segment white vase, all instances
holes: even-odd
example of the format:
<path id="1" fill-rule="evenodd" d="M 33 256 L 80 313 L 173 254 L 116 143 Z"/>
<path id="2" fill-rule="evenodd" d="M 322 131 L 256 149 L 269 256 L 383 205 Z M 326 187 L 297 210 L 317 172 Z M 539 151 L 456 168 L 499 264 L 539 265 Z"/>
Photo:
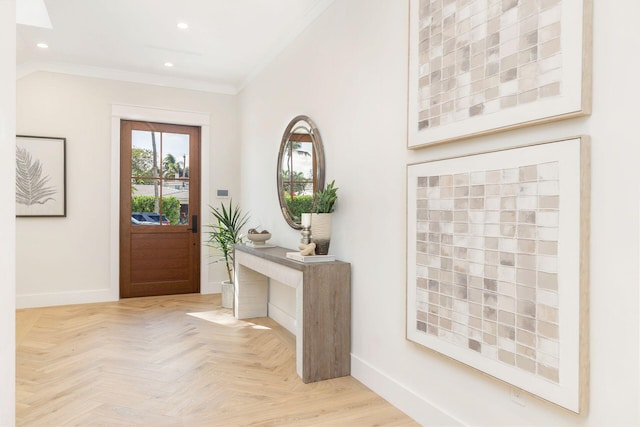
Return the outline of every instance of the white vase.
<path id="1" fill-rule="evenodd" d="M 228 281 L 223 281 L 221 286 L 222 288 L 222 304 L 221 302 L 223 308 L 233 308 L 234 296 L 234 284 L 227 280 Z"/>
<path id="2" fill-rule="evenodd" d="M 311 241 L 316 244 L 315 251 L 316 255 L 327 255 L 329 250 L 331 234 L 331 213 L 313 213 L 311 216 Z"/>

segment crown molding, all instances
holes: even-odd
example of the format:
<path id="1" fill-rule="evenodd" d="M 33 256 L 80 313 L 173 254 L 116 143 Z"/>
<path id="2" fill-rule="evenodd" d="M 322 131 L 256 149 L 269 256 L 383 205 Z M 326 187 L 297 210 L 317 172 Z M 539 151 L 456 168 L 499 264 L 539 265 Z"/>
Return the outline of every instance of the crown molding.
<path id="1" fill-rule="evenodd" d="M 16 79 L 18 80 L 31 74 L 38 71 L 42 71 L 88 77 L 144 84 L 215 93 L 229 95 L 236 95 L 239 91 L 237 87 L 233 85 L 217 84 L 200 80 L 161 75 L 150 73 L 145 73 L 91 66 L 70 63 L 54 62 L 26 62 L 28 63 L 19 64 L 16 69 Z"/>

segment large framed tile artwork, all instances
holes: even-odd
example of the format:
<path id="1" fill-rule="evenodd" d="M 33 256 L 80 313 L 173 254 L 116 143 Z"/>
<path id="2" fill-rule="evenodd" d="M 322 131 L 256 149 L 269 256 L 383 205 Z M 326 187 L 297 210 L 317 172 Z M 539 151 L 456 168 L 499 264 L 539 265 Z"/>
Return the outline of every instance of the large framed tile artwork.
<path id="1" fill-rule="evenodd" d="M 577 413 L 583 408 L 587 398 L 588 366 L 588 260 L 589 200 L 589 144 L 586 136 L 571 139 L 409 165 L 407 169 L 408 209 L 407 232 L 407 335 L 408 339 Z"/>
<path id="2" fill-rule="evenodd" d="M 417 148 L 433 144 L 525 126 L 532 124 L 584 115 L 590 113 L 591 63 L 591 0 L 410 0 L 408 142 L 408 148 Z"/>

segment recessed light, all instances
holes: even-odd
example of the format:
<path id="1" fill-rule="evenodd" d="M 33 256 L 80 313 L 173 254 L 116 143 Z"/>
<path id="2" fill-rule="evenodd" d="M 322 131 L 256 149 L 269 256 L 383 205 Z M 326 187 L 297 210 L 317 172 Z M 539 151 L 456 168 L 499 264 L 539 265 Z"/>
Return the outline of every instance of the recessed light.
<path id="1" fill-rule="evenodd" d="M 184 30 L 185 30 L 189 28 L 189 25 L 187 23 L 183 22 L 179 22 L 177 25 L 178 28 Z"/>
<path id="2" fill-rule="evenodd" d="M 165 62 L 164 65 L 165 67 L 169 67 L 169 68 L 174 66 L 174 64 L 170 62 Z"/>
<path id="3" fill-rule="evenodd" d="M 43 49 L 47 49 L 49 46 L 45 43 L 44 43 L 40 42 L 42 43 L 37 43 L 36 47 Z"/>

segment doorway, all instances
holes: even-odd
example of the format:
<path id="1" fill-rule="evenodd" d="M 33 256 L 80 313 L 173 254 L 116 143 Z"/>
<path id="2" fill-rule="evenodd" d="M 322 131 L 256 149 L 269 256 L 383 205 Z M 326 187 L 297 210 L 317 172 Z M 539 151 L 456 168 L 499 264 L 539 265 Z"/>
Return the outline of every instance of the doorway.
<path id="1" fill-rule="evenodd" d="M 200 156 L 201 136 L 200 127 L 136 121 L 122 120 L 120 126 L 120 298 L 200 292 L 200 226 L 199 222 L 200 202 Z"/>

